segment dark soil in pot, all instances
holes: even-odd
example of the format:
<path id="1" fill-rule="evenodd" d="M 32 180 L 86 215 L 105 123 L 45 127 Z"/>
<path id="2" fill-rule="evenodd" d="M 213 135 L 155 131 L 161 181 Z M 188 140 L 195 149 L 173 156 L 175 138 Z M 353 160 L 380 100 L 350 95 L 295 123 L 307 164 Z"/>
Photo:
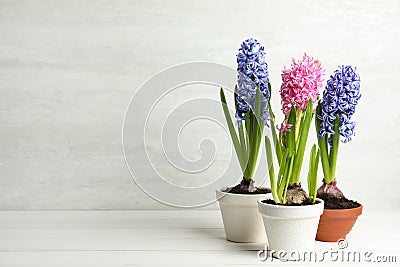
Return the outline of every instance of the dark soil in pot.
<path id="1" fill-rule="evenodd" d="M 271 193 L 271 190 L 267 188 L 263 188 L 255 187 L 254 184 L 254 180 L 251 180 L 243 179 L 240 184 L 236 185 L 237 186 L 227 188 L 225 191 L 225 192 L 235 194 L 264 194 Z"/>
<path id="2" fill-rule="evenodd" d="M 324 200 L 324 208 L 327 209 L 349 209 L 356 208 L 361 206 L 362 205 L 357 202 L 352 200 L 350 200 L 343 196 L 339 197 L 332 194 L 326 193 L 322 193 L 324 194 L 318 194 L 317 197 L 323 200 Z"/>

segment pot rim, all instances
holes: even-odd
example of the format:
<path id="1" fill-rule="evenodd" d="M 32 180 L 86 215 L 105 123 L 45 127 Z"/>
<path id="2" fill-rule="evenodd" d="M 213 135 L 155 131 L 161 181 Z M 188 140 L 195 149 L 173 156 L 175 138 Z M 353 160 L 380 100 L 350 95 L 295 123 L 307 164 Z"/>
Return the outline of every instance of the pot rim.
<path id="1" fill-rule="evenodd" d="M 294 205 L 290 206 L 284 205 L 272 204 L 261 202 L 268 199 L 259 199 L 258 202 L 261 205 L 263 205 L 276 208 L 288 209 L 297 209 L 302 208 L 313 207 L 317 205 L 323 204 L 324 202 L 322 199 L 316 198 L 316 203 L 308 205 Z"/>
<path id="2" fill-rule="evenodd" d="M 244 206 L 252 206 L 257 207 L 257 200 L 264 198 L 270 194 L 272 193 L 258 194 L 236 194 L 222 191 L 228 187 L 224 186 L 224 187 L 218 188 L 216 190 L 216 200 L 221 203 L 225 205 Z"/>
<path id="3" fill-rule="evenodd" d="M 263 216 L 276 218 L 287 219 L 302 218 L 319 217 L 323 213 L 324 201 L 321 199 L 317 198 L 318 203 L 315 203 L 311 205 L 297 206 L 290 206 L 271 204 L 267 203 L 263 203 L 264 199 L 259 199 L 258 201 L 259 211 Z M 272 199 L 272 193 L 269 197 L 269 199 Z"/>
<path id="4" fill-rule="evenodd" d="M 363 206 L 361 203 L 360 206 L 355 208 L 343 209 L 324 209 L 323 215 L 329 217 L 340 218 L 349 217 L 353 217 L 358 216 L 362 214 Z"/>

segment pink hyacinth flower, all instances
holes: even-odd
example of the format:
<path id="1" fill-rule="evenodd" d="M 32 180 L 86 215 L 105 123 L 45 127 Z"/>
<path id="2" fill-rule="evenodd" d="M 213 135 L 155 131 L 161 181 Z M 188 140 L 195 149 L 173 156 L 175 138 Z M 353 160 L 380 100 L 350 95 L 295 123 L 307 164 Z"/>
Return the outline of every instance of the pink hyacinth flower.
<path id="1" fill-rule="evenodd" d="M 298 60 L 292 59 L 292 63 L 289 69 L 285 67 L 282 71 L 282 83 L 280 91 L 281 96 L 282 110 L 285 114 L 289 114 L 292 107 L 294 107 L 299 110 L 305 110 L 311 97 L 313 105 L 313 110 L 315 110 L 318 100 L 319 90 L 322 86 L 324 71 L 319 61 L 305 54 L 304 53 L 303 60 Z"/>
<path id="2" fill-rule="evenodd" d="M 287 120 L 284 120 L 281 125 L 282 126 L 276 125 L 276 129 L 280 132 L 280 136 L 282 140 L 283 135 L 286 133 L 290 132 L 290 130 L 292 126 L 290 123 L 289 125 Z"/>

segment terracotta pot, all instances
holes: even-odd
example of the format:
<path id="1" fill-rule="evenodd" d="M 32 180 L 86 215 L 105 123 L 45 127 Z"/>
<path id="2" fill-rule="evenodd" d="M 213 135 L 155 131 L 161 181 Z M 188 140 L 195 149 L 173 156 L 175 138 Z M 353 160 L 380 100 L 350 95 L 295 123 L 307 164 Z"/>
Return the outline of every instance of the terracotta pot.
<path id="1" fill-rule="evenodd" d="M 267 197 L 267 194 L 251 194 L 247 195 L 243 194 L 234 194 L 225 192 L 226 187 L 224 187 L 216 190 L 216 196 L 219 202 L 222 217 L 227 240 L 235 242 L 248 243 L 263 241 L 266 239 L 266 236 L 262 219 L 258 211 L 257 200 Z"/>
<path id="2" fill-rule="evenodd" d="M 362 204 L 360 207 L 349 209 L 325 209 L 321 216 L 319 224 L 317 233 L 316 240 L 320 241 L 329 242 L 336 242 L 341 239 L 345 239 L 347 234 L 349 233 L 356 221 L 358 216 L 362 214 Z"/>

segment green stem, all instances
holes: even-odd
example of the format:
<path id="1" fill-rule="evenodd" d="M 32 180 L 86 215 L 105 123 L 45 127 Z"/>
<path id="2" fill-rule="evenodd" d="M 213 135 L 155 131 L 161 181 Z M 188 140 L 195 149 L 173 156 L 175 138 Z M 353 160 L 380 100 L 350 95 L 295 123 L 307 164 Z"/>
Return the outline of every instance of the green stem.
<path id="1" fill-rule="evenodd" d="M 332 182 L 335 178 L 336 174 L 336 165 L 338 153 L 340 136 L 339 128 L 340 120 L 339 115 L 336 115 L 336 118 L 334 124 L 334 130 L 335 134 L 332 137 L 332 146 L 330 154 L 330 158 L 331 174 L 330 179 L 327 181 L 325 178 L 325 182 L 328 184 Z"/>
<path id="2" fill-rule="evenodd" d="M 256 167 L 261 140 L 263 129 L 264 128 L 261 119 L 260 121 L 261 107 L 261 92 L 258 86 L 256 89 L 255 110 L 249 113 L 250 126 L 249 141 L 249 155 L 245 175 L 245 179 L 252 180 Z"/>
<path id="3" fill-rule="evenodd" d="M 303 111 L 301 110 L 296 110 L 296 115 L 295 132 L 295 140 L 297 141 L 298 139 L 300 127 L 300 124 L 302 121 L 301 117 L 302 119 Z"/>
<path id="4" fill-rule="evenodd" d="M 318 143 L 320 151 L 322 165 L 323 169 L 324 177 L 325 181 L 331 180 L 331 176 L 330 167 L 328 147 L 327 136 L 323 137 L 318 137 Z"/>
<path id="5" fill-rule="evenodd" d="M 315 118 L 315 124 L 318 142 L 319 147 L 320 151 L 321 159 L 325 181 L 331 179 L 331 173 L 330 169 L 331 169 L 329 160 L 328 141 L 327 135 L 323 136 L 325 137 L 321 137 L 319 136 L 320 128 L 320 120 L 317 118 Z M 321 105 L 319 104 L 316 110 L 316 115 L 321 115 Z"/>
<path id="6" fill-rule="evenodd" d="M 238 126 L 239 135 L 239 139 L 242 150 L 242 152 L 246 161 L 248 161 L 248 142 L 246 142 L 246 139 L 244 133 L 244 129 L 243 131 L 244 126 L 241 120 L 239 127 Z"/>
<path id="7" fill-rule="evenodd" d="M 289 151 L 289 157 L 293 156 L 296 151 L 296 139 L 295 134 L 296 136 L 296 130 L 291 129 L 291 131 L 286 135 L 287 139 L 287 148 Z M 292 125 L 295 129 L 296 127 L 293 125 L 297 124 L 296 119 L 296 112 L 294 107 L 292 107 L 288 117 L 288 124 Z"/>
<path id="8" fill-rule="evenodd" d="M 300 173 L 304 155 L 306 145 L 310 126 L 313 115 L 312 110 L 312 102 L 311 97 L 308 103 L 303 124 L 301 127 L 301 131 L 299 134 L 299 141 L 297 149 L 293 167 L 293 173 L 292 184 L 294 183 L 298 184 L 300 179 Z"/>

